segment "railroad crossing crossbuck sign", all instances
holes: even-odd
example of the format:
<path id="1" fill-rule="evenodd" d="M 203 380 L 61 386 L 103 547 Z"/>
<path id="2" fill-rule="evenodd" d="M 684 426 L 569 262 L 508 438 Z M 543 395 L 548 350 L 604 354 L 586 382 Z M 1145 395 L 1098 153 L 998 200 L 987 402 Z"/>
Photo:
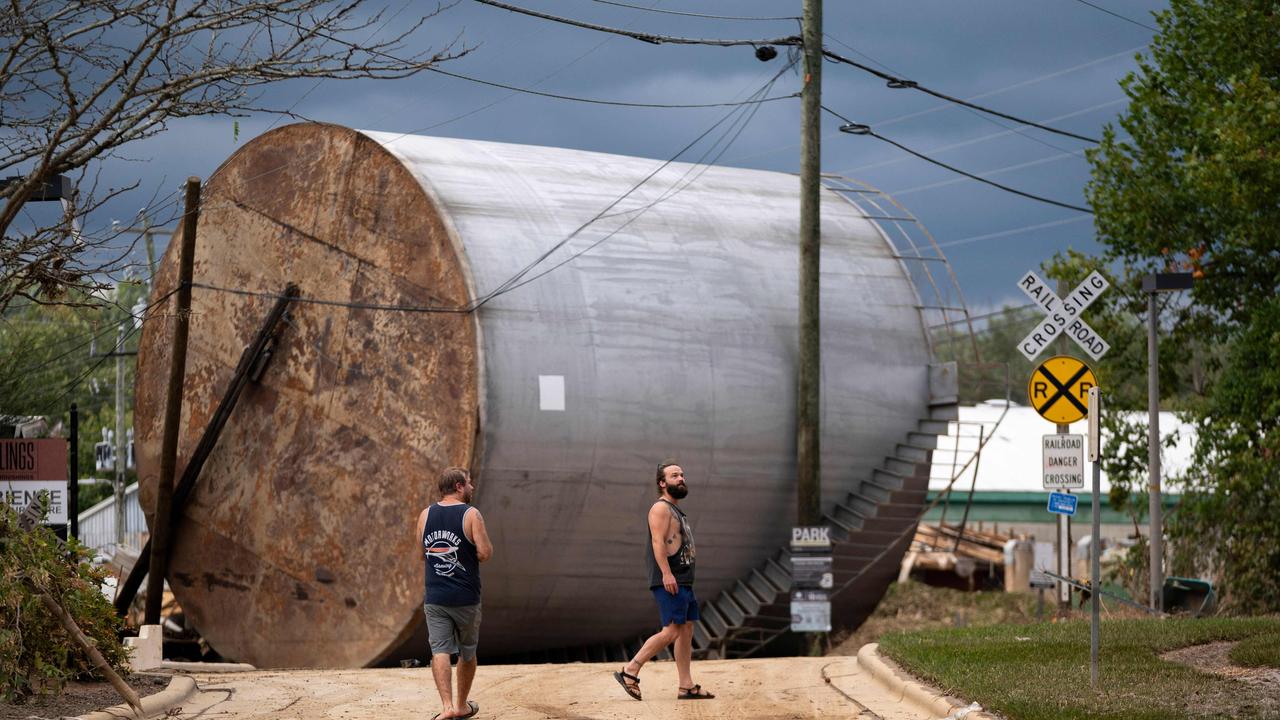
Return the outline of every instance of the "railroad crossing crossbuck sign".
<path id="1" fill-rule="evenodd" d="M 1109 349 L 1109 345 L 1090 327 L 1085 323 L 1081 316 L 1084 310 L 1091 304 L 1109 287 L 1109 283 L 1101 273 L 1094 271 L 1065 298 L 1060 298 L 1043 279 L 1033 271 L 1028 271 L 1018 283 L 1019 288 L 1045 313 L 1045 318 L 1018 346 L 1028 361 L 1032 361 L 1062 333 L 1071 338 L 1096 361 L 1101 359 Z"/>
<path id="2" fill-rule="evenodd" d="M 1042 417 L 1054 423 L 1069 424 L 1086 417 L 1088 413 L 1087 402 L 1089 388 L 1097 386 L 1097 380 L 1090 368 L 1084 362 L 1069 356 L 1056 356 L 1045 361 L 1032 372 L 1028 387 L 1028 399 Z"/>

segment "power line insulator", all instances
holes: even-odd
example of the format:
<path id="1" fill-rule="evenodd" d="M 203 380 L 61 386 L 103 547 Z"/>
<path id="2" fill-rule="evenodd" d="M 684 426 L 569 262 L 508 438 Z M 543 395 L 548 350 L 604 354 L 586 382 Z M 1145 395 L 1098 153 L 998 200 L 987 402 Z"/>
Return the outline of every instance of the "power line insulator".
<path id="1" fill-rule="evenodd" d="M 762 62 L 767 62 L 777 57 L 777 50 L 772 46 L 765 45 L 767 46 L 760 46 L 755 49 L 755 57 Z"/>

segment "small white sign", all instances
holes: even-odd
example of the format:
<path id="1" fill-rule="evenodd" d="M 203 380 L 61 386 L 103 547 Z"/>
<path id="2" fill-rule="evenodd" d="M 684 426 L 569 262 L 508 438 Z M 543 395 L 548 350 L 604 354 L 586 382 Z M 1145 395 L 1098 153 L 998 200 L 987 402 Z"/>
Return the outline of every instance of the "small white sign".
<path id="1" fill-rule="evenodd" d="M 67 481 L 47 481 L 43 480 L 25 481 L 0 481 L 0 499 L 16 513 L 21 513 L 30 505 L 36 501 L 39 492 L 46 490 L 49 494 L 49 512 L 43 523 L 51 525 L 64 525 L 68 523 Z"/>
<path id="2" fill-rule="evenodd" d="M 791 602 L 791 632 L 829 632 L 831 628 L 831 605 L 828 594 L 824 591 L 804 590 L 806 591 L 793 591 Z"/>
<path id="3" fill-rule="evenodd" d="M 793 526 L 790 545 L 793 551 L 798 551 L 819 549 L 824 550 L 831 548 L 830 531 L 829 526 Z"/>
<path id="4" fill-rule="evenodd" d="M 539 406 L 541 411 L 566 411 L 564 375 L 539 375 Z"/>
<path id="5" fill-rule="evenodd" d="M 1067 489 L 1078 489 L 1084 487 L 1084 436 L 1077 434 L 1051 434 L 1043 436 L 1043 488 L 1052 490 Z"/>

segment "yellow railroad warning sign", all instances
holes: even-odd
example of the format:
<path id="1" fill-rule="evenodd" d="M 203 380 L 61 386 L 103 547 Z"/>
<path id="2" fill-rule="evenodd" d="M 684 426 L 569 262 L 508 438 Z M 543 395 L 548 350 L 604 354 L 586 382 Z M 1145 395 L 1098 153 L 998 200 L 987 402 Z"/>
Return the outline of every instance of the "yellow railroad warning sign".
<path id="1" fill-rule="evenodd" d="M 1041 416 L 1054 423 L 1069 424 L 1086 417 L 1088 413 L 1087 402 L 1089 388 L 1098 386 L 1095 375 L 1085 363 L 1073 357 L 1061 355 L 1047 359 L 1032 372 L 1028 387 L 1028 399 Z"/>

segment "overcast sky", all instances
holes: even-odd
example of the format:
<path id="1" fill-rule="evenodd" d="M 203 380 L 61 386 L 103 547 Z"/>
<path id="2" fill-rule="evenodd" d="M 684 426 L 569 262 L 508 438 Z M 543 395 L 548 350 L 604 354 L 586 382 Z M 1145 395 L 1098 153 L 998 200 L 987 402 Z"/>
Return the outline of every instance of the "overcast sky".
<path id="1" fill-rule="evenodd" d="M 1095 138 L 1126 107 L 1119 83 L 1152 37 L 1153 13 L 1165 4 L 1146 0 L 1096 0 L 1094 4 L 1137 22 L 1123 20 L 1076 0 L 826 0 L 825 21 L 828 48 L 939 91 Z M 461 0 L 416 36 L 415 47 L 441 47 L 456 37 L 473 52 L 441 69 L 557 94 L 651 103 L 700 103 L 740 99 L 758 88 L 783 66 L 785 55 L 766 64 L 755 59 L 751 48 L 655 45 L 510 13 L 469 0 Z M 267 100 L 311 119 L 359 128 L 565 147 L 666 159 L 726 113 L 725 109 L 650 109 L 607 107 L 518 94 L 429 72 L 395 81 L 299 81 L 274 87 Z M 952 261 L 971 307 L 978 312 L 1023 299 L 1013 286 L 1021 274 L 1064 248 L 1097 249 L 1088 215 L 1012 195 L 932 166 L 874 138 L 838 133 L 839 120 L 825 117 L 822 169 L 850 176 L 892 193 L 931 231 Z M 1089 166 L 1082 154 L 1088 143 L 989 118 L 916 91 L 886 88 L 883 81 L 851 67 L 829 63 L 824 66 L 823 104 L 904 145 L 1000 183 L 1080 206 Z M 228 155 L 281 120 L 267 117 L 240 119 L 238 140 L 231 119 L 199 119 L 174 123 L 164 135 L 126 149 L 133 162 L 110 161 L 101 166 L 106 187 L 141 181 L 142 189 L 108 206 L 86 224 L 90 233 L 115 219 L 125 223 L 157 193 L 166 197 L 189 174 L 206 178 Z M 591 0 L 511 0 L 515 4 L 607 25 L 685 37 L 766 38 L 798 33 L 796 20 L 742 21 L 681 17 L 627 9 Z M 798 170 L 799 100 L 766 103 L 721 159 L 720 164 L 792 172 Z M 800 0 L 622 0 L 633 4 L 676 11 L 748 16 L 799 15 Z M 390 3 L 388 31 L 435 4 Z M 792 71 L 777 81 L 772 94 L 796 92 L 801 78 Z"/>

